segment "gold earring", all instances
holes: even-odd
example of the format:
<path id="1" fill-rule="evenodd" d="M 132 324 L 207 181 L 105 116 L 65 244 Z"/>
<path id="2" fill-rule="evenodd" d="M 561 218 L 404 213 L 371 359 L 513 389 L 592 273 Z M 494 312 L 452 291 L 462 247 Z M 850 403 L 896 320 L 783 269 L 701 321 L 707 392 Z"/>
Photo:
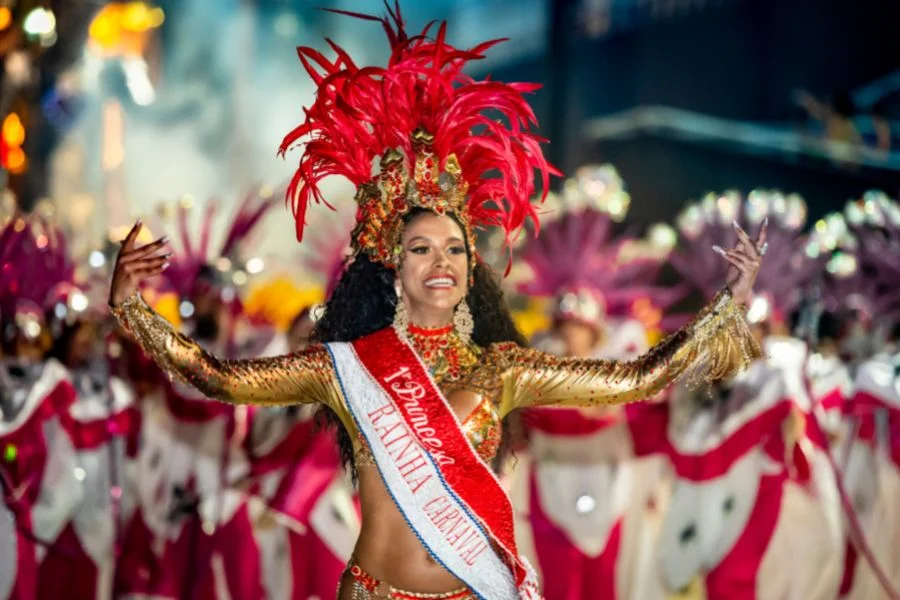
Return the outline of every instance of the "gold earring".
<path id="1" fill-rule="evenodd" d="M 455 311 L 453 321 L 455 330 L 457 334 L 464 343 L 469 343 L 474 330 L 474 321 L 469 306 L 464 298 L 457 306 Z"/>
<path id="2" fill-rule="evenodd" d="M 395 284 L 396 300 L 395 311 L 393 323 L 393 327 L 398 335 L 402 339 L 407 339 L 409 323 L 410 323 L 408 310 L 402 298 L 402 290 L 400 284 Z"/>

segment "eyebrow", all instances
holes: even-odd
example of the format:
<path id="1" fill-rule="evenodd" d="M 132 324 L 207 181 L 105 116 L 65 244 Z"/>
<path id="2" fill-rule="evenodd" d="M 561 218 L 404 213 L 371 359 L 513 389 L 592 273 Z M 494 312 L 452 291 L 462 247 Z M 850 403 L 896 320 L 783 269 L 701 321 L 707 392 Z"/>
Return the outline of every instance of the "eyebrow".
<path id="1" fill-rule="evenodd" d="M 407 242 L 410 244 L 417 241 L 421 241 L 430 242 L 432 239 L 424 236 L 417 236 L 412 238 Z M 458 242 L 462 244 L 463 240 L 454 236 L 447 239 L 448 242 L 452 243 L 453 242 Z"/>

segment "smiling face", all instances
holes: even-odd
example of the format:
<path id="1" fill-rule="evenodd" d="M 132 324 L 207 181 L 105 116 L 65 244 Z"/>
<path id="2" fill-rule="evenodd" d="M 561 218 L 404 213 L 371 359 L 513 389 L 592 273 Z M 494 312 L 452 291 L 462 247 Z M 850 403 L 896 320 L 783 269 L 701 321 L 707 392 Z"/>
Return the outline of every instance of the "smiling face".
<path id="1" fill-rule="evenodd" d="M 452 322 L 454 308 L 466 297 L 468 281 L 468 259 L 464 235 L 460 227 L 451 217 L 432 213 L 424 213 L 417 216 L 406 225 L 401 240 L 401 261 L 398 276 L 402 289 L 402 295 L 408 309 L 411 323 L 426 327 L 439 327 Z"/>

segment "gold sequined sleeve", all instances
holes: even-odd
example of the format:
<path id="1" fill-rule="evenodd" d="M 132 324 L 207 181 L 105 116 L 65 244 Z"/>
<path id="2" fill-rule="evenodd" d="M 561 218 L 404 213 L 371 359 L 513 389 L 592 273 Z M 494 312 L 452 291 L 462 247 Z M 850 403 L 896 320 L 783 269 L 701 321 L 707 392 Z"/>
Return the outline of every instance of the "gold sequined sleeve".
<path id="1" fill-rule="evenodd" d="M 275 357 L 243 360 L 221 360 L 209 353 L 193 340 L 177 332 L 172 325 L 146 304 L 139 294 L 135 294 L 111 310 L 118 321 L 165 371 L 197 389 L 206 396 L 234 404 L 280 405 L 321 402 L 332 405 L 336 398 L 340 398 L 335 373 L 327 351 L 322 345 L 315 345 L 303 352 Z"/>
<path id="2" fill-rule="evenodd" d="M 691 382 L 710 381 L 730 377 L 760 356 L 761 352 L 746 322 L 743 309 L 733 302 L 729 290 L 724 290 L 687 325 L 668 337 L 639 358 L 629 361 L 561 358 L 532 349 L 509 345 L 500 350 L 503 385 L 501 412 L 505 415 L 517 408 L 548 405 L 587 406 L 631 402 L 651 397 L 682 376 L 687 376 Z"/>

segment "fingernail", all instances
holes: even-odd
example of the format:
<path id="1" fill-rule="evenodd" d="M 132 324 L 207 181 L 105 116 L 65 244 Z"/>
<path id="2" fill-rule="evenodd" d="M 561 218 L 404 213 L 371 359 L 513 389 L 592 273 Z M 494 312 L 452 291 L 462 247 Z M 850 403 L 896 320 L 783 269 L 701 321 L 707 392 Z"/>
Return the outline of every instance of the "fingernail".
<path id="1" fill-rule="evenodd" d="M 161 241 L 163 244 L 168 243 L 169 239 L 169 237 L 167 236 L 163 236 L 161 239 Z"/>
<path id="2" fill-rule="evenodd" d="M 765 217 L 763 223 L 763 225 L 764 227 L 768 225 L 768 221 L 769 221 L 768 217 Z"/>
<path id="3" fill-rule="evenodd" d="M 713 251 L 714 251 L 722 256 L 726 256 L 726 252 L 721 247 L 717 245 L 713 245 L 712 247 Z"/>
<path id="4" fill-rule="evenodd" d="M 142 225 L 142 219 L 140 218 L 138 218 L 136 222 L 137 227 Z"/>
<path id="5" fill-rule="evenodd" d="M 736 220 L 733 220 L 732 223 L 733 227 L 737 230 L 741 232 L 743 232 L 744 231 L 742 227 L 740 226 Z"/>
<path id="6" fill-rule="evenodd" d="M 162 268 L 164 270 L 168 268 L 170 264 L 168 261 L 163 263 Z"/>

